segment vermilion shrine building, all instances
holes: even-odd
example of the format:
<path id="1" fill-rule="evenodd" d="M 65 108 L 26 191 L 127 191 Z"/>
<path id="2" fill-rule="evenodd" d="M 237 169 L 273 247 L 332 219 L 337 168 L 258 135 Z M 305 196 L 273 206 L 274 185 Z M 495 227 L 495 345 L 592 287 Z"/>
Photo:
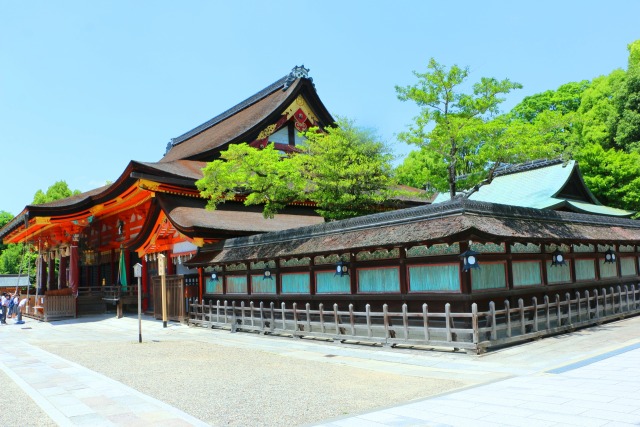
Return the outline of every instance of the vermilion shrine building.
<path id="1" fill-rule="evenodd" d="M 272 141 L 280 151 L 290 152 L 300 140 L 298 133 L 314 126 L 322 127 L 333 124 L 334 120 L 320 99 L 305 67 L 295 67 L 292 72 L 230 109 L 171 141 L 163 158 L 156 162 L 131 161 L 114 183 L 73 197 L 45 204 L 28 206 L 0 231 L 0 237 L 6 243 L 27 243 L 40 254 L 38 268 L 38 287 L 41 293 L 68 287 L 79 296 L 79 309 L 100 303 L 100 286 L 116 284 L 120 275 L 126 275 L 131 286 L 133 265 L 139 262 L 143 265 L 142 283 L 146 307 L 153 305 L 151 278 L 157 275 L 157 256 L 163 254 L 168 257 L 167 275 L 185 274 L 190 284 L 198 284 L 197 269 L 188 270 L 183 263 L 192 257 L 200 247 L 226 238 L 280 230 L 323 222 L 308 203 L 294 203 L 270 220 L 264 219 L 259 208 L 244 207 L 241 195 L 212 212 L 205 209 L 206 200 L 201 198 L 194 182 L 202 177 L 201 169 L 231 144 L 245 142 L 259 148 Z"/>

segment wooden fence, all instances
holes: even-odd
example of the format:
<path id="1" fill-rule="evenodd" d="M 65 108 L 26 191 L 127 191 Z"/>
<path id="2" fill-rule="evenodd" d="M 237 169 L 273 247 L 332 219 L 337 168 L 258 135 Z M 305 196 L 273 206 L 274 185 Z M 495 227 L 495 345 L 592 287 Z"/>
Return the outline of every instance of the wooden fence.
<path id="1" fill-rule="evenodd" d="M 185 318 L 185 275 L 166 275 L 165 279 L 167 303 L 167 315 L 169 320 L 182 322 Z M 162 319 L 162 301 L 161 276 L 152 276 L 153 292 L 153 299 L 154 315 L 155 319 Z"/>
<path id="2" fill-rule="evenodd" d="M 546 296 L 541 303 L 534 298 L 527 307 L 521 298 L 516 307 L 511 307 L 507 300 L 499 311 L 491 301 L 489 311 L 479 312 L 475 303 L 470 313 L 451 313 L 450 304 L 446 304 L 444 312 L 430 312 L 427 304 L 423 304 L 421 312 L 409 312 L 405 303 L 401 312 L 390 312 L 385 304 L 382 312 L 372 312 L 368 304 L 364 312 L 354 311 L 353 305 L 349 305 L 348 310 L 340 310 L 337 304 L 326 309 L 321 303 L 317 310 L 311 310 L 309 304 L 299 308 L 294 302 L 288 309 L 284 302 L 277 308 L 273 302 L 267 306 L 263 303 L 230 303 L 226 301 L 204 304 L 192 299 L 188 305 L 188 324 L 210 328 L 229 328 L 231 332 L 248 331 L 270 334 L 284 334 L 296 337 L 315 337 L 344 342 L 373 342 L 391 346 L 399 345 L 461 349 L 478 354 L 489 348 L 519 342 L 572 330 L 626 317 L 640 313 L 640 285 L 625 285 L 582 293 L 557 295 L 552 299 Z"/>
<path id="3" fill-rule="evenodd" d="M 76 298 L 72 295 L 50 295 L 42 296 L 30 296 L 28 301 L 23 309 L 23 316 L 29 317 L 40 320 L 47 321 L 58 320 L 66 318 L 76 318 Z"/>

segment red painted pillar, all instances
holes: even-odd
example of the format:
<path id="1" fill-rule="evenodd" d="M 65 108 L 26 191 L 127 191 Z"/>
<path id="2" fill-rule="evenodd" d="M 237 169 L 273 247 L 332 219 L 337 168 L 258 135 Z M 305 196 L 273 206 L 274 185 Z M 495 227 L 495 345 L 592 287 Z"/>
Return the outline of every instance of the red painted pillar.
<path id="1" fill-rule="evenodd" d="M 48 272 L 47 277 L 47 282 L 44 288 L 44 291 L 50 290 L 54 289 L 55 277 L 55 258 L 51 252 L 49 255 L 48 265 L 47 268 Z"/>
<path id="2" fill-rule="evenodd" d="M 148 273 L 147 266 L 148 266 L 147 262 L 146 257 L 142 257 L 141 261 L 142 267 L 142 278 L 141 276 L 142 284 L 141 282 L 142 288 L 142 293 L 143 298 L 142 303 L 142 307 L 143 311 L 147 311 L 149 300 L 148 302 L 149 297 L 148 286 Z"/>
<path id="3" fill-rule="evenodd" d="M 39 266 L 40 270 L 38 286 L 39 292 L 41 294 L 43 294 L 46 289 L 47 280 L 48 276 L 47 271 L 47 266 L 46 262 L 43 257 L 44 256 L 40 256 L 39 259 Z"/>
<path id="4" fill-rule="evenodd" d="M 118 276 L 117 277 L 118 269 L 117 271 L 119 259 L 117 257 L 115 249 L 110 250 L 110 259 L 111 279 L 111 283 L 107 283 L 107 285 L 115 285 L 117 284 Z"/>
<path id="5" fill-rule="evenodd" d="M 58 280 L 57 289 L 62 289 L 66 287 L 67 283 L 67 262 L 68 258 L 64 256 L 60 256 Z"/>

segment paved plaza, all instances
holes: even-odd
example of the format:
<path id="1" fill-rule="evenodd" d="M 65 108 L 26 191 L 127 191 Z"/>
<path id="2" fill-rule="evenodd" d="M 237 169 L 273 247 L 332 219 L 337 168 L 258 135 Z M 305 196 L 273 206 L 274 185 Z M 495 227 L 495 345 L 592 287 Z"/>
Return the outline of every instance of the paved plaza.
<path id="1" fill-rule="evenodd" d="M 147 318 L 143 322 L 143 340 L 179 341 L 183 339 L 214 341 L 221 346 L 260 350 L 286 358 L 292 358 L 409 376 L 463 381 L 467 387 L 433 397 L 359 414 L 348 414 L 316 424 L 327 426 L 509 426 L 557 426 L 561 425 L 602 426 L 640 425 L 640 317 L 628 319 L 495 351 L 479 356 L 457 352 L 383 348 L 358 345 L 325 343 L 316 341 L 209 330 L 172 323 L 165 329 L 159 321 Z M 12 343 L 0 347 L 0 370 L 45 413 L 49 423 L 34 419 L 31 425 L 90 426 L 134 425 L 163 426 L 195 426 L 208 425 L 193 416 L 117 381 L 39 348 L 38 344 L 62 339 L 84 341 L 100 338 L 108 341 L 137 340 L 138 324 L 136 317 L 115 318 L 110 315 L 48 323 L 27 319 L 24 325 L 9 324 L 0 328 L 3 343 Z"/>

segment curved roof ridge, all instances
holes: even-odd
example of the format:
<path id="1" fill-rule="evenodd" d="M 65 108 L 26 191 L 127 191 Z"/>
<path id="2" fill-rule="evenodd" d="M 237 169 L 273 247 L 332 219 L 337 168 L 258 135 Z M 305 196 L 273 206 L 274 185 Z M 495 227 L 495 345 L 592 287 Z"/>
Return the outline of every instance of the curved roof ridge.
<path id="1" fill-rule="evenodd" d="M 440 203 L 375 214 L 282 231 L 231 239 L 225 241 L 224 248 L 230 248 L 277 243 L 339 233 L 343 233 L 385 226 L 410 223 L 430 219 L 464 214 L 466 213 L 504 218 L 526 218 L 537 219 L 545 221 L 567 223 L 583 223 L 606 226 L 621 226 L 635 228 L 640 228 L 640 222 L 624 218 L 547 210 L 499 204 L 460 198 L 455 199 Z"/>
<path id="2" fill-rule="evenodd" d="M 291 72 L 276 81 L 260 91 L 204 123 L 181 135 L 175 138 L 172 138 L 167 147 L 167 152 L 173 147 L 198 134 L 234 115 L 246 108 L 259 101 L 280 88 L 287 89 L 296 78 L 308 78 L 308 70 L 303 65 L 294 67 Z"/>
<path id="3" fill-rule="evenodd" d="M 539 159 L 526 162 L 514 165 L 506 165 L 500 168 L 494 173 L 494 177 L 502 176 L 510 174 L 522 172 L 545 167 L 556 165 L 566 161 L 561 158 L 557 158 L 555 159 Z M 567 164 L 574 161 L 572 159 L 566 162 Z"/>

